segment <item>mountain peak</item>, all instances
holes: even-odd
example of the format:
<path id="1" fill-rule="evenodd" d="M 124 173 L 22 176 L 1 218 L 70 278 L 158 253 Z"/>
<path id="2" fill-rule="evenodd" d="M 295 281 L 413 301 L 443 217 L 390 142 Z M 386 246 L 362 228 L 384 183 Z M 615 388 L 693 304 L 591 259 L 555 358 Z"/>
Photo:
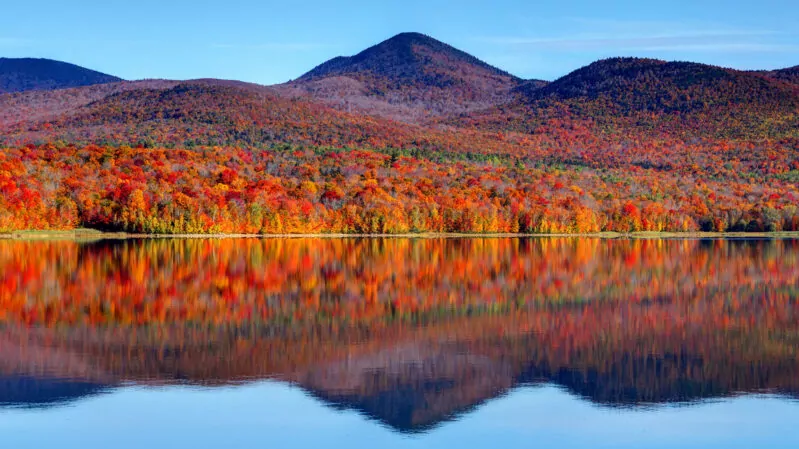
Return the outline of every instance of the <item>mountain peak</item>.
<path id="1" fill-rule="evenodd" d="M 409 49 L 413 50 L 413 46 L 421 46 L 431 48 L 438 51 L 450 52 L 465 53 L 443 42 L 423 33 L 413 32 L 404 32 L 396 35 L 372 47 L 372 48 L 405 50 Z"/>
<path id="2" fill-rule="evenodd" d="M 406 42 L 429 43 L 436 43 L 441 44 L 441 42 L 425 34 L 417 32 L 402 32 L 390 38 L 382 43 L 397 42 Z"/>
<path id="3" fill-rule="evenodd" d="M 348 75 L 359 75 L 367 72 L 396 80 L 414 79 L 425 73 L 435 72 L 439 73 L 462 69 L 481 71 L 485 75 L 501 76 L 516 80 L 517 78 L 476 58 L 471 55 L 424 34 L 413 32 L 405 32 L 396 35 L 353 56 L 338 56 L 318 66 L 301 77 L 300 81 L 322 77 Z"/>
<path id="4" fill-rule="evenodd" d="M 512 97 L 512 91 L 522 80 L 484 62 L 469 54 L 424 34 L 413 32 L 401 33 L 364 50 L 353 56 L 338 56 L 318 66 L 291 83 L 276 88 L 287 95 L 309 97 L 345 111 L 353 110 L 403 121 L 418 122 L 434 117 L 467 112 L 505 103 Z"/>

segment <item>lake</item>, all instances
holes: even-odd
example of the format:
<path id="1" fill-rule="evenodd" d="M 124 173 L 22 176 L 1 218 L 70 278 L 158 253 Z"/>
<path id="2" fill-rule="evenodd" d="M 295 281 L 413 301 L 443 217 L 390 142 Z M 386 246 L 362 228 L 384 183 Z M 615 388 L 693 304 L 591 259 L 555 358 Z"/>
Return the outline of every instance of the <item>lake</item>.
<path id="1" fill-rule="evenodd" d="M 747 447 L 799 448 L 799 239 L 476 238 L 377 238 L 45 240 L 0 240 L 0 445 L 11 448 L 312 447 L 384 448 L 425 447 Z"/>

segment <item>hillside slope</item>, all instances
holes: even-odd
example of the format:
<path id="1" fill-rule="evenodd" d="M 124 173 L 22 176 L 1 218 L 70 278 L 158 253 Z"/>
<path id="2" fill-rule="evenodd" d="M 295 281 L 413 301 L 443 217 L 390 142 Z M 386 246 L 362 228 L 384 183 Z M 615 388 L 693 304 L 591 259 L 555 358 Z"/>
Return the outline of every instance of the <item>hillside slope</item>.
<path id="1" fill-rule="evenodd" d="M 83 107 L 117 93 L 145 89 L 168 88 L 177 85 L 178 81 L 160 80 L 143 80 L 141 81 L 127 81 L 56 90 L 37 90 L 5 94 L 0 94 L 0 133 L 22 122 L 33 123 L 57 119 L 62 116 L 71 115 Z"/>

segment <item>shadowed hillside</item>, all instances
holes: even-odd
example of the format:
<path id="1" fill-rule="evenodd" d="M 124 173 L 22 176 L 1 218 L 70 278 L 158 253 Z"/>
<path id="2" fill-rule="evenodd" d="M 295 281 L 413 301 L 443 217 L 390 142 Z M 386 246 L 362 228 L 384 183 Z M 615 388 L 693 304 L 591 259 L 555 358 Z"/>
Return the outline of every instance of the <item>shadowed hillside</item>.
<path id="1" fill-rule="evenodd" d="M 799 84 L 799 66 L 796 66 L 788 68 L 770 71 L 760 72 L 769 77 L 787 82 L 795 84 Z"/>
<path id="2" fill-rule="evenodd" d="M 429 149 L 453 154 L 478 151 L 482 153 L 515 152 L 519 147 L 518 140 L 500 138 L 494 133 L 438 129 L 409 124 L 363 114 L 343 112 L 307 98 L 287 98 L 277 94 L 274 88 L 236 81 L 208 79 L 181 82 L 164 80 L 137 81 L 46 92 L 30 92 L 0 95 L 0 119 L 0 145 L 15 145 L 56 141 L 152 147 L 159 146 L 190 148 L 197 146 L 213 146 L 266 147 L 277 144 L 319 145 L 337 147 Z"/>
<path id="3" fill-rule="evenodd" d="M 67 63 L 46 59 L 20 58 L 0 58 L 0 93 L 19 92 L 31 90 L 50 90 L 109 83 L 123 81 L 116 77 Z"/>

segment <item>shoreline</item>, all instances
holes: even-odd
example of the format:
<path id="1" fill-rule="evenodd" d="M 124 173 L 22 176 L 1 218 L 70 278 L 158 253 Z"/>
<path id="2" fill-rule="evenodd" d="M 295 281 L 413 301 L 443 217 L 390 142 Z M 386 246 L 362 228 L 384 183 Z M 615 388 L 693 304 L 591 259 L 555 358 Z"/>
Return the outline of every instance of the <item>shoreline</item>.
<path id="1" fill-rule="evenodd" d="M 377 238 L 428 239 L 459 238 L 586 238 L 609 239 L 773 239 L 785 238 L 799 239 L 799 232 L 794 231 L 778 232 L 657 232 L 609 232 L 570 234 L 555 233 L 551 234 L 501 233 L 422 233 L 376 234 L 321 233 L 299 234 L 227 234 L 223 233 L 207 234 L 140 234 L 120 232 L 108 232 L 81 229 L 66 231 L 16 231 L 8 233 L 0 233 L 0 240 L 36 240 L 59 239 L 82 240 L 117 240 L 140 239 L 285 239 L 312 238 L 316 239 Z"/>

